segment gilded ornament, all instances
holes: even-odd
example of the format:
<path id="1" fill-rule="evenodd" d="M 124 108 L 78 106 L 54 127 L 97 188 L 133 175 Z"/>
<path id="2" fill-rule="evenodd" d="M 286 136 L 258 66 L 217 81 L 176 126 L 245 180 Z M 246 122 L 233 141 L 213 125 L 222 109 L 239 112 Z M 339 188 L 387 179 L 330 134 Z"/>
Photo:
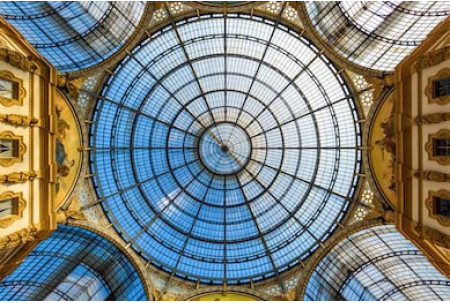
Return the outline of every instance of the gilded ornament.
<path id="1" fill-rule="evenodd" d="M 17 52 L 6 47 L 1 46 L 3 47 L 0 47 L 0 60 L 8 63 L 12 65 L 13 66 L 25 71 L 30 71 L 33 67 L 35 68 L 31 61 L 25 56 Z"/>
<path id="2" fill-rule="evenodd" d="M 28 126 L 33 127 L 39 122 L 36 118 L 23 115 L 15 114 L 0 114 L 0 121 L 9 124 L 16 126 Z"/>
<path id="3" fill-rule="evenodd" d="M 28 242 L 34 241 L 37 233 L 37 229 L 34 227 L 28 227 L 30 228 L 25 228 L 4 237 L 0 239 L 0 250 L 8 249 L 16 247 L 21 244 Z"/>
<path id="4" fill-rule="evenodd" d="M 76 210 L 64 210 L 66 211 L 61 211 L 57 213 L 57 222 L 60 224 L 65 224 L 70 220 L 86 220 L 86 218 L 82 211 Z"/>
<path id="5" fill-rule="evenodd" d="M 423 179 L 423 180 L 439 182 L 450 182 L 450 174 L 443 173 L 434 171 L 417 171 L 414 175 L 419 178 Z"/>
<path id="6" fill-rule="evenodd" d="M 34 172 L 16 172 L 4 175 L 0 175 L 0 183 L 19 183 L 29 181 L 33 181 L 37 176 L 38 175 Z"/>
<path id="7" fill-rule="evenodd" d="M 433 124 L 443 122 L 450 121 L 450 113 L 446 112 L 444 113 L 437 113 L 429 114 L 418 117 L 414 119 L 415 122 L 419 124 Z"/>

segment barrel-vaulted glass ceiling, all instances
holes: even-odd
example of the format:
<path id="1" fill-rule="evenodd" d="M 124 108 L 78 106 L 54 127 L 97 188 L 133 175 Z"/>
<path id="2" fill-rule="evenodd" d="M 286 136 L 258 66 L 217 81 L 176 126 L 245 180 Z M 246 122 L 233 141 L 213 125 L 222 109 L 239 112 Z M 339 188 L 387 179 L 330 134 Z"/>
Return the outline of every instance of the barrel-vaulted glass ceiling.
<path id="1" fill-rule="evenodd" d="M 306 288 L 304 299 L 308 301 L 326 301 L 330 300 L 359 301 L 446 301 L 450 300 L 450 281 L 433 267 L 426 258 L 414 244 L 407 240 L 392 226 L 378 226 L 366 229 L 350 236 L 337 244 L 319 263 L 312 274 Z"/>
<path id="2" fill-rule="evenodd" d="M 274 277 L 308 257 L 337 227 L 353 200 L 360 170 L 360 130 L 353 97 L 344 79 L 333 64 L 309 41 L 277 22 L 255 16 L 214 14 L 176 21 L 142 41 L 117 67 L 106 83 L 95 108 L 90 136 L 91 151 L 90 160 L 99 201 L 116 230 L 142 257 L 173 275 L 204 283 L 220 283 L 237 284 Z"/>
<path id="3" fill-rule="evenodd" d="M 19 2 L 9 1 L 1 1 L 0 6 L 0 15 L 18 29 L 33 46 L 61 72 L 69 72 L 90 67 L 106 59 L 120 49 L 132 35 L 139 23 L 144 12 L 145 3 L 137 1 L 130 2 L 126 1 L 117 2 L 109 1 L 23 1 Z"/>
<path id="4" fill-rule="evenodd" d="M 427 36 L 434 27 L 450 15 L 450 2 L 446 1 L 330 1 L 326 2 L 312 1 L 305 3 L 308 14 L 312 24 L 320 35 L 338 54 L 363 67 L 379 70 L 393 70 L 399 62 L 412 52 Z"/>

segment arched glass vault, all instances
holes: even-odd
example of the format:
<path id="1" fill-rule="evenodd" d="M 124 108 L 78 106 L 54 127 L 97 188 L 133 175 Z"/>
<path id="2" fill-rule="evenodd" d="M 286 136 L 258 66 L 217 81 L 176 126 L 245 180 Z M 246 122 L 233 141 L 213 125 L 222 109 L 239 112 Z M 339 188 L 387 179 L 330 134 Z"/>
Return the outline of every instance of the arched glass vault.
<path id="1" fill-rule="evenodd" d="M 119 50 L 133 34 L 140 22 L 145 10 L 145 3 L 137 1 L 130 2 L 124 1 L 119 2 L 107 1 L 25 1 L 18 2 L 11 1 L 1 1 L 0 6 L 0 15 L 13 25 L 23 34 L 30 44 L 34 47 L 61 72 L 67 72 L 78 71 L 90 67 L 107 59 Z"/>
<path id="2" fill-rule="evenodd" d="M 12 273 L 0 282 L 0 300 L 9 301 L 22 300 L 33 300 L 37 301 L 48 300 L 56 301 L 60 300 L 69 301 L 84 300 L 88 301 L 93 300 L 97 301 L 108 300 L 147 300 L 145 290 L 139 275 L 133 265 L 119 249 L 102 236 L 79 227 L 59 226 L 57 230 L 47 239 L 41 242 Z"/>
<path id="3" fill-rule="evenodd" d="M 240 14 L 211 14 L 174 22 L 142 41 L 119 65 L 105 84 L 95 108 L 90 135 L 90 161 L 99 202 L 116 230 L 129 245 L 144 258 L 172 275 L 204 283 L 221 284 L 239 284 L 274 277 L 305 259 L 332 234 L 352 203 L 358 183 L 361 155 L 358 147 L 361 143 L 358 117 L 353 96 L 346 83 L 335 67 L 311 42 L 277 22 L 259 17 Z"/>
<path id="4" fill-rule="evenodd" d="M 335 1 L 324 2 L 312 1 L 304 3 L 307 16 L 318 36 L 339 55 L 349 61 L 365 68 L 381 71 L 393 71 L 396 65 L 416 48 L 427 36 L 432 29 L 450 15 L 450 3 L 446 1 Z"/>
<path id="5" fill-rule="evenodd" d="M 392 226 L 377 226 L 356 233 L 338 243 L 319 263 L 309 279 L 303 299 L 314 301 L 340 300 L 359 301 L 429 301 L 450 300 L 450 281 L 435 269 L 417 247 L 407 240 Z"/>

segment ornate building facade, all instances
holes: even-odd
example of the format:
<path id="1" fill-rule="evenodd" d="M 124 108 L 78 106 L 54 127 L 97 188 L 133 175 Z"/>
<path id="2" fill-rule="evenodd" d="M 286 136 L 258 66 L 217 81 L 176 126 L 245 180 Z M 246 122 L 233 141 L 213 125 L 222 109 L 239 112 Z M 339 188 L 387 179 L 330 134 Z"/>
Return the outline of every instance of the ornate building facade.
<path id="1" fill-rule="evenodd" d="M 450 5 L 446 2 L 22 2 L 0 2 L 0 300 L 445 300 L 450 300 Z"/>

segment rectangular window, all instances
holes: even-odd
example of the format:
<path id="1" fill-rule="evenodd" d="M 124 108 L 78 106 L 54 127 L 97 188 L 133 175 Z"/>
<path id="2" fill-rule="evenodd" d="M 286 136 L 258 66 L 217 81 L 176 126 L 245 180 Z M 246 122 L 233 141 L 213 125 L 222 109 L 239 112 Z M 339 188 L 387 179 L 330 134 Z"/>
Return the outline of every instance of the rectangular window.
<path id="1" fill-rule="evenodd" d="M 448 78 L 445 78 L 433 81 L 433 98 L 437 98 L 446 96 L 450 95 L 450 77 L 446 77 Z"/>
<path id="2" fill-rule="evenodd" d="M 18 198 L 16 197 L 14 198 L 10 198 L 5 200 L 1 200 L 0 203 L 0 218 L 4 218 L 13 215 L 17 215 L 18 213 Z"/>
<path id="3" fill-rule="evenodd" d="M 434 156 L 450 156 L 450 138 L 434 138 L 433 141 L 433 148 Z"/>
<path id="4" fill-rule="evenodd" d="M 0 139 L 0 158 L 8 159 L 9 158 L 15 158 L 19 157 L 19 142 L 18 140 L 10 139 Z"/>
<path id="5" fill-rule="evenodd" d="M 19 88 L 19 83 L 12 81 L 6 79 L 0 78 L 0 98 L 11 99 L 17 100 L 19 97 L 19 92 L 18 94 Z"/>
<path id="6" fill-rule="evenodd" d="M 434 197 L 434 201 L 435 211 L 436 214 L 448 217 L 450 217 L 450 198 L 448 198 Z"/>

